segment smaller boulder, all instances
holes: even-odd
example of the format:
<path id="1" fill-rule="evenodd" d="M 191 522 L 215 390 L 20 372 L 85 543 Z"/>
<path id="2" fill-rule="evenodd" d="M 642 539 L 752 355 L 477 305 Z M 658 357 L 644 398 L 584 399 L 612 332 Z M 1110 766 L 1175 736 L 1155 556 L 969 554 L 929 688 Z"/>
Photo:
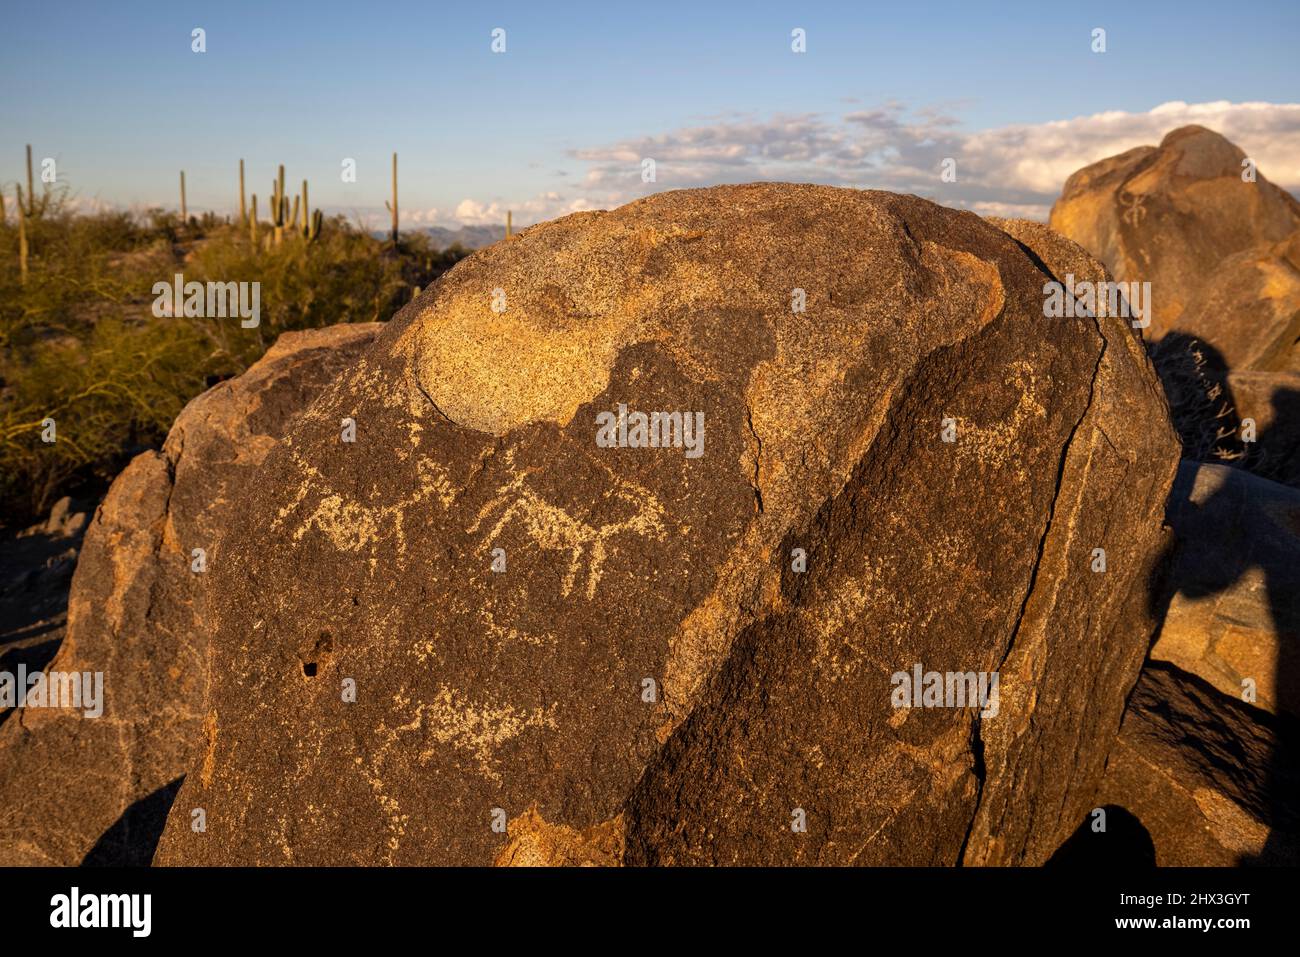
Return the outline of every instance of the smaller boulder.
<path id="1" fill-rule="evenodd" d="M 1251 459 L 1252 471 L 1292 487 L 1300 488 L 1300 372 L 1269 372 L 1243 371 L 1227 374 L 1224 388 L 1241 425 L 1253 424 L 1254 445 L 1244 446 L 1255 450 Z"/>
<path id="2" fill-rule="evenodd" d="M 1257 171 L 1243 150 L 1217 133 L 1200 126 L 1186 126 L 1168 133 L 1158 147 L 1141 147 L 1095 163 L 1071 175 L 1051 212 L 1050 226 L 1097 256 L 1120 282 L 1151 282 L 1152 320 L 1145 335 L 1158 340 L 1171 330 L 1184 330 L 1189 322 L 1213 334 L 1211 341 L 1246 330 L 1259 344 L 1222 342 L 1252 359 L 1278 363 L 1288 321 L 1285 302 L 1298 309 L 1287 244 L 1300 227 L 1300 203 Z"/>
<path id="3" fill-rule="evenodd" d="M 1149 834 L 1158 866 L 1294 865 L 1299 862 L 1297 839 L 1300 835 L 1300 810 L 1293 798 L 1300 789 L 1300 769 L 1297 765 L 1295 720 L 1288 716 L 1274 716 L 1222 694 L 1195 676 L 1165 664 L 1154 663 L 1145 668 L 1131 698 L 1119 736 L 1112 749 L 1097 800 L 1098 806 L 1117 806 L 1134 815 Z M 1071 843 L 1076 845 L 1107 840 L 1109 833 L 1080 833 Z"/>
<path id="4" fill-rule="evenodd" d="M 1300 547 L 1300 491 L 1232 467 L 1183 460 L 1170 499 L 1168 518 L 1177 539 L 1176 554 L 1169 570 L 1169 606 L 1149 658 L 1171 664 L 1199 677 L 1224 695 L 1241 701 L 1244 695 L 1263 711 L 1300 716 Z"/>

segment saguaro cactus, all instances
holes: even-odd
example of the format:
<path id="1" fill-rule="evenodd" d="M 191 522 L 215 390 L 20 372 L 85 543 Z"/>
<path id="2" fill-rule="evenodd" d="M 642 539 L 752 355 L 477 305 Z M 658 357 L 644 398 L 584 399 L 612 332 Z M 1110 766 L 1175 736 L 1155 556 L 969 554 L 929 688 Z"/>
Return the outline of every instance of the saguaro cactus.
<path id="1" fill-rule="evenodd" d="M 183 170 L 180 171 L 180 213 L 182 224 L 188 223 L 185 180 L 185 174 Z"/>
<path id="2" fill-rule="evenodd" d="M 274 228 L 274 241 L 278 246 L 282 240 L 284 227 L 287 223 L 288 215 L 288 202 L 284 192 L 284 167 L 281 163 L 278 168 L 278 177 L 273 183 L 273 193 L 271 199 L 271 211 Z"/>
<path id="3" fill-rule="evenodd" d="M 319 237 L 322 220 L 322 212 L 318 209 L 309 213 L 310 207 L 309 203 L 308 182 L 305 178 L 302 184 L 301 204 L 302 218 L 300 233 L 309 243 L 314 241 Z M 295 225 L 297 225 L 297 219 L 295 215 Z M 298 203 L 297 197 L 294 204 Z"/>
<path id="4" fill-rule="evenodd" d="M 308 180 L 303 180 L 301 195 L 294 195 L 291 204 L 284 187 L 285 170 L 282 163 L 272 186 L 272 193 L 268 205 L 273 228 L 267 239 L 268 244 L 279 245 L 282 241 L 287 227 L 311 243 L 319 237 L 323 220 L 320 210 L 311 211 L 309 203 Z M 255 244 L 257 240 L 256 215 L 256 194 L 253 194 L 251 236 Z"/>
<path id="5" fill-rule="evenodd" d="M 28 243 L 26 229 L 26 214 L 24 210 L 21 186 L 16 186 L 18 211 L 19 239 L 20 281 L 25 285 L 28 275 Z"/>
<path id="6" fill-rule="evenodd" d="M 397 244 L 399 233 L 397 153 L 394 152 L 392 158 L 392 198 L 391 203 L 386 201 L 385 205 L 390 210 L 392 219 L 391 232 L 392 243 Z"/>
<path id="7" fill-rule="evenodd" d="M 251 215 L 249 219 L 250 239 L 255 251 L 257 246 L 258 236 L 257 207 L 257 196 L 254 192 L 251 197 Z"/>
<path id="8" fill-rule="evenodd" d="M 35 215 L 36 211 L 35 206 L 35 198 L 33 174 L 32 146 L 27 143 L 26 148 L 27 197 L 27 205 L 26 214 L 29 216 Z"/>
<path id="9" fill-rule="evenodd" d="M 242 157 L 239 162 L 239 224 L 242 226 L 246 225 L 248 220 L 247 211 L 245 203 L 245 179 L 244 162 Z"/>

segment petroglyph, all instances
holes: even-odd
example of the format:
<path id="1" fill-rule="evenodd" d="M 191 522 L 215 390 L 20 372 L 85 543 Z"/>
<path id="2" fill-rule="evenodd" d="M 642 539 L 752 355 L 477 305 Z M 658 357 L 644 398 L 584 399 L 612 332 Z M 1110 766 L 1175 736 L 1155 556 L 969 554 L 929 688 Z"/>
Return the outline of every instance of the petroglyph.
<path id="1" fill-rule="evenodd" d="M 617 535 L 630 533 L 656 540 L 664 539 L 663 506 L 648 490 L 626 480 L 616 480 L 616 485 L 602 498 L 627 504 L 633 512 L 623 520 L 596 528 L 543 498 L 527 484 L 528 477 L 538 470 L 526 469 L 501 488 L 493 499 L 479 511 L 475 521 L 468 530 L 472 534 L 478 532 L 487 518 L 494 513 L 499 514 L 495 524 L 482 540 L 485 547 L 495 540 L 505 526 L 514 518 L 522 522 L 526 533 L 541 549 L 567 551 L 570 556 L 561 594 L 568 598 L 576 582 L 584 554 L 589 554 L 585 595 L 588 600 L 593 599 L 609 549 L 607 543 Z"/>
<path id="2" fill-rule="evenodd" d="M 439 746 L 449 745 L 472 756 L 484 776 L 499 784 L 501 777 L 494 767 L 496 748 L 532 728 L 559 730 L 555 718 L 555 705 L 525 709 L 491 699 L 473 700 L 457 689 L 440 684 L 433 701 L 417 703 L 408 723 L 390 729 L 382 724 L 375 733 L 384 738 L 373 765 L 376 778 L 385 756 L 404 734 L 421 732 L 429 745 L 419 751 L 419 762 L 426 763 L 434 757 Z M 410 699 L 399 693 L 394 700 L 399 709 L 410 705 Z"/>
<path id="3" fill-rule="evenodd" d="M 999 421 L 981 425 L 959 419 L 957 452 L 960 456 L 980 462 L 1004 465 L 1014 460 L 1016 451 L 1027 435 L 1032 435 L 1034 423 L 1046 421 L 1048 412 L 1037 397 L 1040 393 L 1039 374 L 1024 361 L 1010 363 L 1005 381 L 1009 384 L 1013 382 L 1020 395 L 1018 403 L 1008 416 Z"/>
<path id="4" fill-rule="evenodd" d="M 273 531 L 283 527 L 284 521 L 315 491 L 319 496 L 315 509 L 291 532 L 292 541 L 299 542 L 313 528 L 323 533 L 338 551 L 355 551 L 369 548 L 372 552 L 380 540 L 391 535 L 397 538 L 397 555 L 405 555 L 406 542 L 403 524 L 407 512 L 431 498 L 436 499 L 445 511 L 453 505 L 459 495 L 445 469 L 433 459 L 422 458 L 418 461 L 419 485 L 413 492 L 394 505 L 376 507 L 347 499 L 341 494 L 326 487 L 325 479 L 317 469 L 294 452 L 292 458 L 302 475 L 302 484 L 294 500 L 280 510 L 272 526 Z"/>

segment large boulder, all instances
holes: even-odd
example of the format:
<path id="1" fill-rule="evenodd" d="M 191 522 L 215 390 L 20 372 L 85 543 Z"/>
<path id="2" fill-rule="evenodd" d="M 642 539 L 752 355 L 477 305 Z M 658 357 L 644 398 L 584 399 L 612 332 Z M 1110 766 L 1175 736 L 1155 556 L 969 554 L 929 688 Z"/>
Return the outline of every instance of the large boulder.
<path id="1" fill-rule="evenodd" d="M 448 864 L 697 861 L 1031 863 L 1047 857 L 1090 800 L 1148 641 L 1147 584 L 1178 452 L 1162 395 L 1139 341 L 1121 320 L 1044 319 L 1045 257 L 983 220 L 911 197 L 810 186 L 759 184 L 659 194 L 607 213 L 582 213 L 536 227 L 463 261 L 396 318 L 242 486 L 212 574 L 214 635 L 206 745 L 177 797 L 154 862 L 164 864 Z M 955 707 L 899 707 L 900 681 L 923 671 L 1001 674 L 1000 696 Z M 646 448 L 638 413 L 702 414 L 704 431 Z M 355 442 L 339 435 L 342 418 L 355 419 Z"/>
<path id="2" fill-rule="evenodd" d="M 221 383 L 186 405 L 160 451 L 139 454 L 115 481 L 88 528 L 71 586 L 66 634 L 48 672 L 103 672 L 103 714 L 87 718 L 85 710 L 19 707 L 0 730 L 0 864 L 149 864 L 174 792 L 202 741 L 208 681 L 209 635 L 213 601 L 238 600 L 246 585 L 229 595 L 212 592 L 210 569 L 224 560 L 218 534 L 244 506 L 249 474 L 282 436 L 298 412 L 375 337 L 378 323 L 283 334 L 261 360 L 240 377 Z"/>
<path id="3" fill-rule="evenodd" d="M 1287 712 L 1300 721 L 1300 490 L 1224 465 L 1184 461 L 1179 469 L 1168 512 L 1178 545 L 1168 576 L 1169 605 L 1150 657 L 1157 662 L 1166 662 L 1196 676 L 1226 696 L 1240 699 L 1246 694 L 1257 707 L 1271 713 Z"/>
<path id="4" fill-rule="evenodd" d="M 1051 213 L 1051 226 L 1098 257 L 1121 282 L 1150 282 L 1154 315 L 1146 334 L 1157 340 L 1173 329 L 1196 334 L 1230 357 L 1235 368 L 1295 368 L 1294 345 L 1300 317 L 1300 277 L 1293 236 L 1300 227 L 1300 203 L 1257 171 L 1253 181 L 1243 177 L 1246 154 L 1219 134 L 1195 125 L 1171 131 L 1157 147 L 1140 147 L 1083 168 L 1069 178 Z"/>

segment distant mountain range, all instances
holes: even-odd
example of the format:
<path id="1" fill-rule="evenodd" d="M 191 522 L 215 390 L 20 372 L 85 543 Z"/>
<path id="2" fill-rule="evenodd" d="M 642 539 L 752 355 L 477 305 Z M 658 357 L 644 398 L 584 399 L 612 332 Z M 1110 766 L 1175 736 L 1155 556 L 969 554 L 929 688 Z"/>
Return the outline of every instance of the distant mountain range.
<path id="1" fill-rule="evenodd" d="M 463 226 L 456 229 L 450 229 L 443 227 L 425 227 L 422 231 L 429 235 L 435 246 L 441 249 L 457 244 L 466 249 L 477 249 L 491 244 L 504 238 L 505 232 L 504 225 L 478 225 L 476 226 Z M 389 234 L 388 230 L 376 230 L 371 233 L 377 238 L 386 238 Z"/>

